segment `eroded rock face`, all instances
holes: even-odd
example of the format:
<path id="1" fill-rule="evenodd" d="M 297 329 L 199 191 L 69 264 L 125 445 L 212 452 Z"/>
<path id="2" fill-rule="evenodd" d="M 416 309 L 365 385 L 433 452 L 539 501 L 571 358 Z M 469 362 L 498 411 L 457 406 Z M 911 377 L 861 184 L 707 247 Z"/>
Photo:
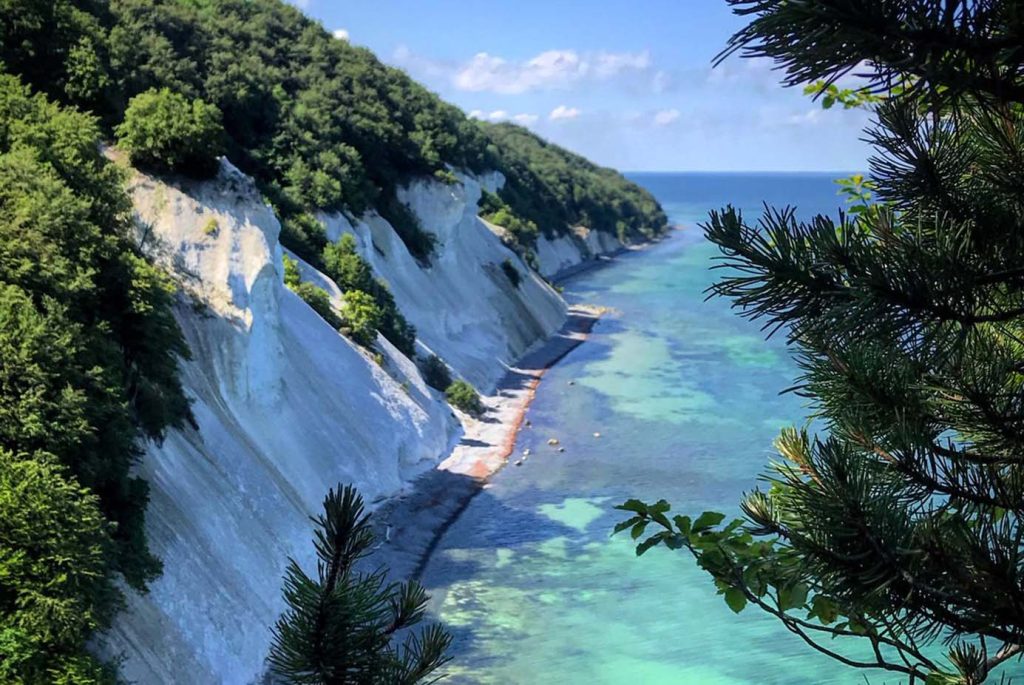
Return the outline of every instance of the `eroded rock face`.
<path id="1" fill-rule="evenodd" d="M 417 181 L 398 194 L 419 218 L 422 228 L 436 236 L 438 248 L 425 269 L 409 253 L 396 232 L 382 217 L 372 213 L 354 221 L 340 214 L 322 216 L 329 238 L 336 241 L 343 232 L 354 235 L 361 255 L 373 266 L 374 272 L 388 283 L 402 312 L 415 326 L 420 340 L 452 366 L 455 371 L 483 391 L 491 390 L 509 365 L 521 356 L 530 346 L 556 332 L 564 320 L 568 309 L 559 295 L 524 264 L 476 214 L 482 187 L 494 191 L 503 180 L 498 173 L 480 178 L 459 175 L 459 184 L 447 185 L 431 180 Z M 512 283 L 501 266 L 507 260 L 521 275 L 518 287 Z"/>
<path id="2" fill-rule="evenodd" d="M 601 256 L 613 254 L 626 246 L 613 235 L 578 226 L 567 234 L 552 238 L 541 235 L 537 242 L 536 251 L 540 273 L 549 278 L 555 277 Z"/>
<path id="3" fill-rule="evenodd" d="M 354 482 L 369 501 L 393 493 L 445 455 L 462 431 L 445 403 L 422 383 L 413 365 L 388 345 L 385 350 L 391 375 L 328 325 L 282 284 L 278 221 L 245 176 L 226 164 L 216 181 L 176 188 L 138 174 L 131 187 L 145 249 L 177 275 L 195 302 L 179 306 L 178 316 L 194 356 L 182 369 L 199 429 L 172 432 L 162 445 L 150 445 L 139 469 L 151 486 L 147 529 L 152 549 L 164 561 L 164 572 L 144 597 L 129 592 L 129 604 L 108 637 L 107 651 L 125 655 L 124 676 L 139 683 L 250 683 L 261 676 L 271 626 L 283 608 L 279 583 L 289 555 L 312 568 L 310 515 L 318 510 L 326 490 L 340 482 Z"/>
<path id="4" fill-rule="evenodd" d="M 252 683 L 262 678 L 272 625 L 283 609 L 279 584 L 289 556 L 313 570 L 310 521 L 329 488 L 340 483 L 356 483 L 368 501 L 394 494 L 449 453 L 462 431 L 442 397 L 424 384 L 414 363 L 378 336 L 385 368 L 334 330 L 284 285 L 278 220 L 247 177 L 225 161 L 216 180 L 173 186 L 137 173 L 130 188 L 139 223 L 139 240 L 147 252 L 175 275 L 187 295 L 176 312 L 194 357 L 182 368 L 199 430 L 173 431 L 161 445 L 150 445 L 138 470 L 152 486 L 147 525 L 151 548 L 164 562 L 164 573 L 144 596 L 128 592 L 128 606 L 106 638 L 105 651 L 124 656 L 123 676 L 138 683 Z M 390 286 L 401 310 L 419 331 L 419 346 L 439 354 L 457 373 L 485 391 L 493 387 L 509 363 L 558 329 L 567 314 L 564 300 L 512 253 L 475 213 L 482 186 L 495 190 L 503 179 L 497 174 L 481 178 L 462 177 L 456 186 L 421 180 L 400 193 L 438 243 L 429 267 L 417 263 L 387 221 L 373 213 L 354 221 L 338 215 L 324 217 L 330 238 L 352 232 L 363 255 Z M 343 295 L 331 281 L 308 265 L 299 264 L 304 278 L 324 287 L 337 305 Z M 515 286 L 501 265 L 506 260 L 522 275 Z"/>

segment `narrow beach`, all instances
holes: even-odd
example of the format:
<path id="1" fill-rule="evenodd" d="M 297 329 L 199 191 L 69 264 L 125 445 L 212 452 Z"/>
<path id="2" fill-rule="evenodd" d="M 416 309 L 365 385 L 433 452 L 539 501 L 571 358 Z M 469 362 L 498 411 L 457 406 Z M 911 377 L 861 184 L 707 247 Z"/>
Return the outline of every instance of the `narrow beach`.
<path id="1" fill-rule="evenodd" d="M 409 491 L 395 497 L 381 506 L 374 515 L 381 544 L 372 557 L 372 563 L 388 566 L 393 579 L 417 578 L 435 546 L 449 525 L 456 520 L 475 495 L 485 487 L 489 478 L 509 462 L 527 410 L 546 371 L 586 340 L 604 310 L 591 305 L 571 305 L 565 322 L 559 331 L 527 354 L 508 370 L 492 395 L 480 397 L 488 410 L 481 418 L 469 420 L 465 427 L 465 434 L 449 456 L 434 469 L 424 474 L 411 484 Z"/>

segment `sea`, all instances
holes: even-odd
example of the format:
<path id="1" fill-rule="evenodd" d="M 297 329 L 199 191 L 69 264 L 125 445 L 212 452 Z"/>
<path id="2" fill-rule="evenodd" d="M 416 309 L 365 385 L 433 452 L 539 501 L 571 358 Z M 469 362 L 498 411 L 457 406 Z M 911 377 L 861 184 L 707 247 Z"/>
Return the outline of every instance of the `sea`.
<path id="1" fill-rule="evenodd" d="M 737 515 L 741 494 L 756 487 L 773 455 L 772 442 L 782 427 L 802 424 L 808 412 L 805 399 L 780 392 L 791 386 L 798 373 L 782 339 L 767 340 L 759 325 L 741 318 L 728 300 L 707 297 L 707 288 L 721 275 L 712 269 L 718 252 L 698 227 L 711 211 L 731 204 L 754 222 L 767 206 L 794 207 L 799 217 L 837 213 L 845 203 L 834 180 L 850 173 L 631 174 L 631 178 L 654 194 L 679 230 L 655 246 L 617 258 L 608 265 L 582 274 L 563 284 L 567 300 L 609 307 L 589 340 L 547 373 L 527 414 L 530 425 L 519 433 L 515 453 L 531 450 L 523 465 L 502 470 L 446 533 L 421 577 L 432 596 L 431 610 L 455 635 L 447 684 L 715 685 L 766 684 L 806 685 L 902 682 L 895 674 L 855 670 L 813 651 L 776 621 L 751 608 L 735 615 L 686 552 L 657 548 L 638 559 L 629 535 L 610 535 L 623 516 L 612 507 L 630 497 L 672 502 L 674 513 L 698 514 L 707 509 Z M 546 444 L 555 437 L 564 453 Z"/>

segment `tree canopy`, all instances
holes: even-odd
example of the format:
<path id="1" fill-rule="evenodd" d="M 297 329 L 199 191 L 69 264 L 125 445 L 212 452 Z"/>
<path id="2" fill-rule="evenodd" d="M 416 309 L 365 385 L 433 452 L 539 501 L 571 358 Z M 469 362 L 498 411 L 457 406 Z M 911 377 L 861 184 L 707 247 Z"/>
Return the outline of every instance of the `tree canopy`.
<path id="1" fill-rule="evenodd" d="M 151 89 L 167 89 L 181 98 L 200 99 L 222 111 L 228 158 L 258 181 L 283 215 L 315 210 L 361 212 L 374 207 L 394 225 L 416 258 L 426 259 L 433 248 L 429 227 L 421 227 L 394 194 L 399 185 L 419 175 L 452 180 L 448 167 L 474 172 L 501 170 L 510 181 L 502 196 L 516 215 L 534 222 L 551 236 L 578 224 L 634 237 L 654 235 L 665 227 L 665 217 L 651 196 L 612 170 L 600 168 L 511 124 L 493 126 L 471 120 L 401 72 L 380 63 L 370 51 L 337 39 L 292 6 L 278 0 L 10 0 L 0 23 L 0 62 L 52 97 L 98 113 L 110 127 L 120 124 L 131 99 Z M 303 255 L 301 244 L 286 242 L 288 247 Z"/>
<path id="2" fill-rule="evenodd" d="M 127 152 L 133 165 L 148 171 L 165 172 L 179 172 L 198 178 L 214 176 L 218 168 L 217 156 L 221 151 L 223 133 L 220 110 L 200 99 L 192 101 L 165 88 L 160 90 L 152 89 L 133 97 L 125 111 L 124 120 L 116 128 L 117 141 L 120 148 Z"/>
<path id="3" fill-rule="evenodd" d="M 147 483 L 130 472 L 144 438 L 160 439 L 168 428 L 183 425 L 191 416 L 178 376 L 178 361 L 189 353 L 172 314 L 173 288 L 167 278 L 139 255 L 130 238 L 130 207 L 120 171 L 100 154 L 98 125 L 92 116 L 57 106 L 40 94 L 34 95 L 13 76 L 0 74 L 0 448 L 5 476 L 0 478 L 0 499 L 12 510 L 23 508 L 24 515 L 0 516 L 0 613 L 0 669 L 8 682 L 58 682 L 43 656 L 54 654 L 53 669 L 67 669 L 65 682 L 95 682 L 101 673 L 83 650 L 90 629 L 104 626 L 116 601 L 115 573 L 139 590 L 160 571 L 160 563 L 147 549 L 144 528 Z"/>
<path id="4" fill-rule="evenodd" d="M 870 179 L 854 179 L 845 186 L 860 198 L 848 214 L 799 222 L 791 209 L 769 209 L 754 225 L 730 207 L 711 214 L 704 233 L 721 248 L 725 275 L 710 291 L 733 300 L 744 314 L 785 335 L 802 371 L 796 391 L 810 399 L 819 430 L 786 428 L 775 442 L 782 459 L 765 474 L 766 488 L 750 492 L 740 504 L 745 517 L 723 525 L 723 514 L 669 517 L 669 503 L 632 500 L 619 507 L 632 514 L 618 529 L 631 529 L 640 553 L 658 544 L 691 552 L 736 612 L 750 603 L 776 617 L 811 646 L 852 666 L 882 669 L 927 683 L 980 683 L 1024 649 L 1024 430 L 1021 420 L 1024 307 L 1024 19 L 1018 3 L 732 0 L 735 10 L 752 21 L 734 37 L 727 50 L 777 60 L 791 85 L 812 81 L 816 92 L 875 107 L 875 119 L 867 134 L 874 147 Z M 855 94 L 829 88 L 853 69 L 865 74 Z M 832 637 L 860 639 L 866 649 L 846 652 Z"/>

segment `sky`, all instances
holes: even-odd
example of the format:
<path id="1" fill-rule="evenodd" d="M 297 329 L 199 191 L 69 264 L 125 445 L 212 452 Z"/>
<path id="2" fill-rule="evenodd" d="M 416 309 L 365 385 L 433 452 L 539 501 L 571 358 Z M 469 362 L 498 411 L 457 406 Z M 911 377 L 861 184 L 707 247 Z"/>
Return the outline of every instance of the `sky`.
<path id="1" fill-rule="evenodd" d="M 861 140 L 867 114 L 859 110 L 823 109 L 796 88 L 783 88 L 770 62 L 732 57 L 714 69 L 711 62 L 744 20 L 732 15 L 724 0 L 491 0 L 475 3 L 451 0 L 293 0 L 339 38 L 370 49 L 384 62 L 401 69 L 471 116 L 492 120 L 510 119 L 598 163 L 627 171 L 845 171 L 865 168 L 870 149 Z"/>

